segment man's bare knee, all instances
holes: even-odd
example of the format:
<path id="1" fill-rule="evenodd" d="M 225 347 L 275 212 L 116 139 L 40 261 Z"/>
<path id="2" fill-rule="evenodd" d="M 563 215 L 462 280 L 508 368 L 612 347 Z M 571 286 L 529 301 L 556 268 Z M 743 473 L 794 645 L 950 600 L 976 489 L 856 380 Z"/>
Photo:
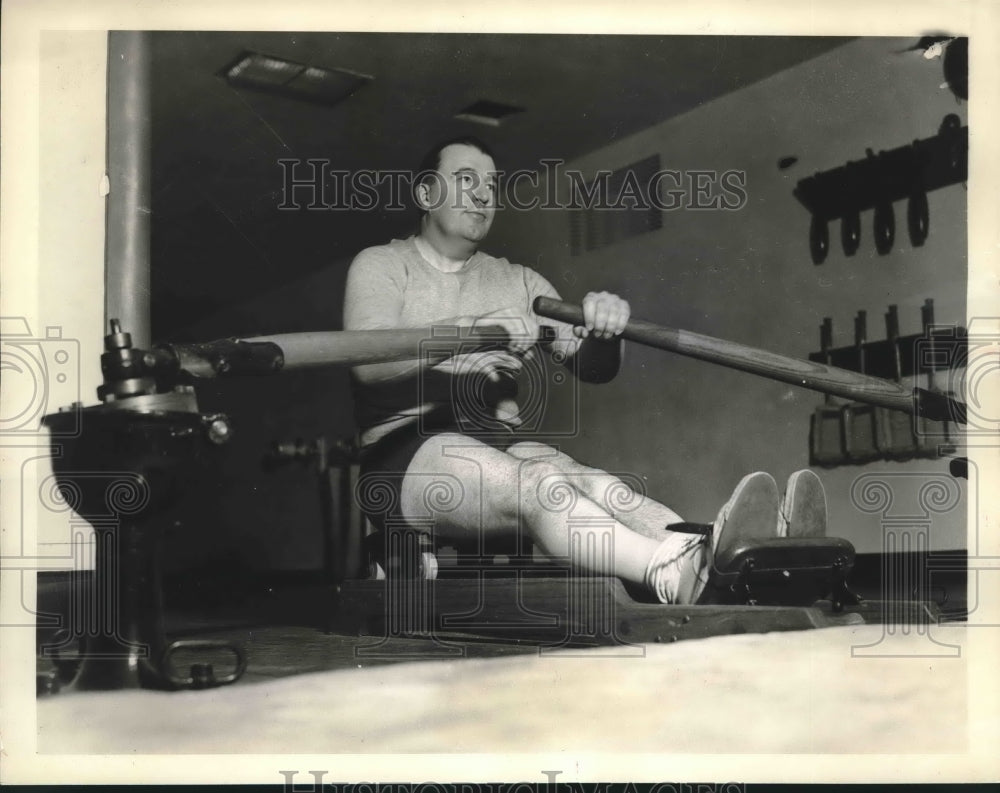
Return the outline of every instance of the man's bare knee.
<path id="1" fill-rule="evenodd" d="M 561 470 L 568 473 L 590 471 L 595 470 L 585 466 L 557 448 L 543 443 L 532 441 L 523 441 L 513 445 L 507 450 L 510 455 L 522 460 L 545 460 L 556 466 Z"/>
<path id="2" fill-rule="evenodd" d="M 514 444 L 507 449 L 507 453 L 520 460 L 530 460 L 542 458 L 554 458 L 559 454 L 558 450 L 544 443 L 533 441 L 521 441 Z"/>
<path id="3" fill-rule="evenodd" d="M 531 523 L 548 513 L 555 514 L 568 512 L 579 495 L 570 478 L 560 466 L 545 458 L 532 458 L 521 462 L 519 467 L 518 486 L 519 494 L 518 503 L 524 517 Z"/>
<path id="4" fill-rule="evenodd" d="M 522 463 L 519 477 L 521 520 L 538 549 L 551 559 L 566 558 L 571 552 L 572 515 L 579 510 L 581 515 L 594 516 L 595 504 L 573 483 L 573 478 L 558 465 L 545 459 L 532 459 Z"/>
<path id="5" fill-rule="evenodd" d="M 508 449 L 509 454 L 523 460 L 544 460 L 555 466 L 561 471 L 571 477 L 592 477 L 596 475 L 606 475 L 605 471 L 584 464 L 567 454 L 554 447 L 542 443 L 528 441 L 515 444 Z M 574 482 L 577 486 L 581 486 L 581 482 Z"/>

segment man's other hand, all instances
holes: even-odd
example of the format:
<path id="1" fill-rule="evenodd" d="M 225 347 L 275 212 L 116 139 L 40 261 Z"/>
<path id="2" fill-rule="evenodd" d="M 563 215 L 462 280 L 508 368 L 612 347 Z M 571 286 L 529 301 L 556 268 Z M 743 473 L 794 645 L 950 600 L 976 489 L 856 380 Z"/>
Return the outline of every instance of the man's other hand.
<path id="1" fill-rule="evenodd" d="M 494 325 L 502 327 L 507 333 L 509 337 L 508 348 L 512 353 L 527 353 L 539 339 L 539 326 L 535 318 L 522 308 L 510 307 L 478 317 L 473 324 L 477 327 Z"/>

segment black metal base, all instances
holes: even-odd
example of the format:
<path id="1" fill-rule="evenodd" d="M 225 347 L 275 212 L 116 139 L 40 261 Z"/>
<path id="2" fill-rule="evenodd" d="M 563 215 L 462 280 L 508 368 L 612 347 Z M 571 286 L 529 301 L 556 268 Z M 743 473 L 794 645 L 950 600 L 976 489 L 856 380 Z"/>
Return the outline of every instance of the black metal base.
<path id="1" fill-rule="evenodd" d="M 111 403 L 81 410 L 72 416 L 60 412 L 44 417 L 58 441 L 52 459 L 58 487 L 67 505 L 94 526 L 96 550 L 95 569 L 57 638 L 41 648 L 42 655 L 52 658 L 57 672 L 39 683 L 40 690 L 51 691 L 67 686 L 77 690 L 107 690 L 125 688 L 201 688 L 233 682 L 242 674 L 246 662 L 241 647 L 225 645 L 235 658 L 232 672 L 218 676 L 209 664 L 193 662 L 188 673 L 178 673 L 173 662 L 179 650 L 219 650 L 218 642 L 165 642 L 159 544 L 167 529 L 184 519 L 184 503 L 210 471 L 215 451 L 229 432 L 225 417 L 178 410 L 143 411 L 126 409 Z M 69 420 L 79 421 L 79 433 L 61 431 Z"/>

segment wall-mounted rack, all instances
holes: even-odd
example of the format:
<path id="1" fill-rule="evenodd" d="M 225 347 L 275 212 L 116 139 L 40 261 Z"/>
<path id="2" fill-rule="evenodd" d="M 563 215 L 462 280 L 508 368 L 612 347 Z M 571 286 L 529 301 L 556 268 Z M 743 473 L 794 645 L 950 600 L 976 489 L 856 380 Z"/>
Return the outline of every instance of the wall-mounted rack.
<path id="1" fill-rule="evenodd" d="M 845 256 L 853 256 L 859 248 L 861 237 L 861 212 L 873 209 L 873 233 L 877 252 L 883 256 L 892 250 L 895 239 L 895 218 L 892 203 L 907 198 L 907 227 L 911 244 L 916 247 L 923 244 L 929 232 L 928 192 L 965 181 L 968 177 L 968 126 L 963 127 L 958 115 L 950 114 L 943 119 L 937 135 L 876 154 L 869 148 L 864 159 L 813 175 L 798 182 L 793 194 L 812 215 L 809 235 L 810 253 L 815 264 L 823 264 L 829 251 L 828 222 L 841 219 L 841 243 Z"/>
<path id="2" fill-rule="evenodd" d="M 815 410 L 810 423 L 810 464 L 826 467 L 865 463 L 880 459 L 901 461 L 916 458 L 936 458 L 951 452 L 959 434 L 954 422 L 932 420 L 860 402 L 836 402 L 827 395 L 823 405 Z M 967 331 L 960 327 L 934 325 L 933 300 L 927 299 L 921 309 L 923 333 L 900 337 L 897 305 L 889 306 L 885 318 L 887 339 L 871 342 L 867 341 L 867 314 L 860 310 L 854 320 L 855 340 L 853 345 L 836 348 L 832 346 L 832 318 L 825 318 L 820 328 L 821 350 L 808 355 L 811 361 L 899 382 L 904 378 L 925 378 L 930 391 L 954 397 L 953 389 L 938 387 L 939 373 L 951 372 L 965 367 L 968 357 Z"/>

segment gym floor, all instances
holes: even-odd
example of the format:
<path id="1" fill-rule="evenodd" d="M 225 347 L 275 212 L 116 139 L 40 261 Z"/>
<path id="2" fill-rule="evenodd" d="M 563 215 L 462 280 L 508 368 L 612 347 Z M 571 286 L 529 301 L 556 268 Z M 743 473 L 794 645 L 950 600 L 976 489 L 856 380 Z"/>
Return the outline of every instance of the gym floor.
<path id="1" fill-rule="evenodd" d="M 960 622 L 920 628 L 873 624 L 777 633 L 732 635 L 667 644 L 540 652 L 536 646 L 494 642 L 464 642 L 447 650 L 425 640 L 341 636 L 324 630 L 332 590 L 321 584 L 269 588 L 248 598 L 207 609 L 171 609 L 166 626 L 169 638 L 207 638 L 242 643 L 248 656 L 248 670 L 237 684 L 199 691 L 130 690 L 44 694 L 38 700 L 39 752 L 56 753 L 499 752 L 550 751 L 891 753 L 961 752 L 967 746 L 966 662 L 960 651 L 968 629 Z M 211 660 L 222 674 L 229 659 L 224 653 L 214 658 L 192 657 L 192 661 Z M 179 669 L 188 661 L 177 654 Z"/>

